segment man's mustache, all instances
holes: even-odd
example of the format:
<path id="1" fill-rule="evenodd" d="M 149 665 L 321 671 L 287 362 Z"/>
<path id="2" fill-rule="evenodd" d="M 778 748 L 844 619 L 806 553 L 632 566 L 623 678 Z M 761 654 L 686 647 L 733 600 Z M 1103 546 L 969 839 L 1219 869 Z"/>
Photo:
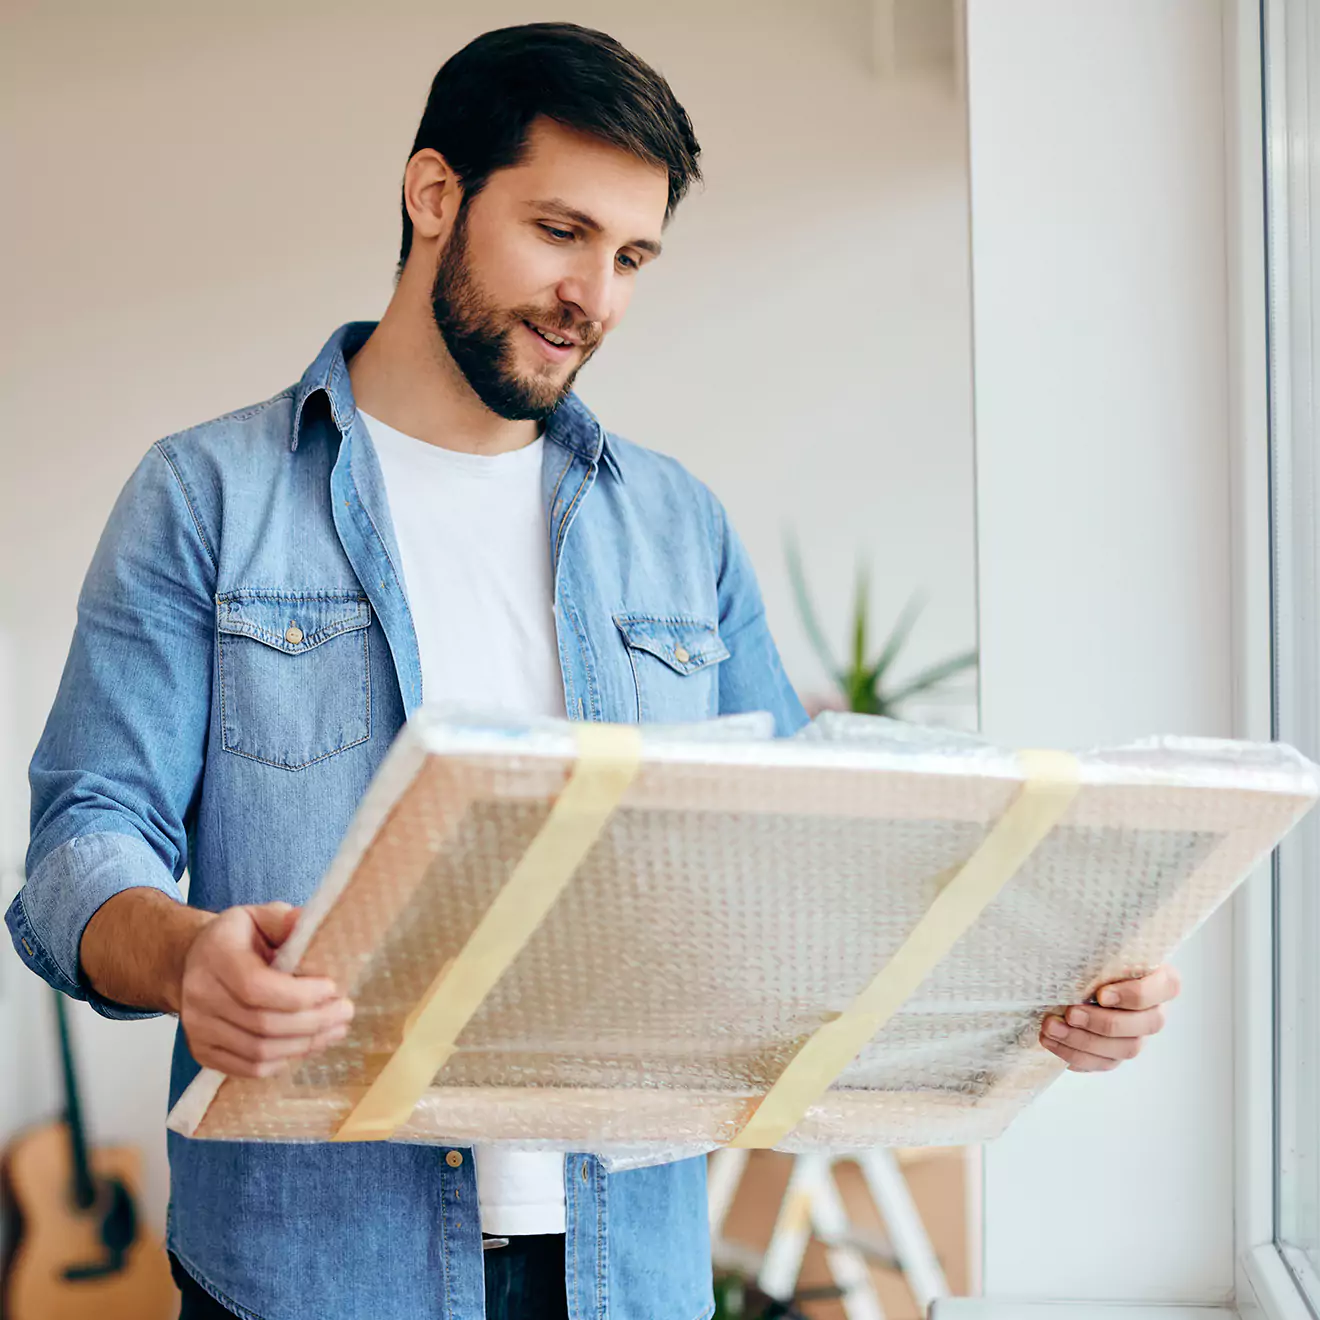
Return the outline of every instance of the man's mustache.
<path id="1" fill-rule="evenodd" d="M 584 349 L 589 351 L 596 348 L 604 335 L 600 322 L 578 320 L 567 309 L 561 308 L 554 312 L 528 306 L 513 313 L 516 318 L 528 322 L 575 341 Z"/>

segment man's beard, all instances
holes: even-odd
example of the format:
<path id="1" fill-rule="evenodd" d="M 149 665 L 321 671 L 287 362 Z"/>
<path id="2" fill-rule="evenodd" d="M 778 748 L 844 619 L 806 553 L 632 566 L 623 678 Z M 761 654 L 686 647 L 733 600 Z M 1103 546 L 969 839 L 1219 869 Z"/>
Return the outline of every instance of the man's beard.
<path id="1" fill-rule="evenodd" d="M 461 208 L 453 231 L 439 261 L 432 292 L 432 315 L 449 353 L 475 393 L 490 411 L 507 420 L 545 420 L 569 394 L 579 370 L 597 346 L 590 335 L 597 327 L 581 327 L 564 307 L 548 314 L 540 308 L 501 309 L 493 305 L 478 286 L 467 260 L 467 207 Z M 551 375 L 519 375 L 514 338 L 525 319 L 547 329 L 576 334 L 586 348 L 583 358 L 560 384 Z"/>

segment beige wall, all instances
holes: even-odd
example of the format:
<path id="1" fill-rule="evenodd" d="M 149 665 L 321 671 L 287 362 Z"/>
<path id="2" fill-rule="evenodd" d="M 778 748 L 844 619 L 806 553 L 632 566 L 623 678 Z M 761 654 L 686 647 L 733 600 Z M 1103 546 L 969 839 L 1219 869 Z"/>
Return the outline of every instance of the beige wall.
<path id="1" fill-rule="evenodd" d="M 68 644 L 78 585 L 107 511 L 129 470 L 156 437 L 279 390 L 296 378 L 337 323 L 377 315 L 389 297 L 398 237 L 397 184 L 431 77 L 446 55 L 484 28 L 546 16 L 539 7 L 510 3 L 121 3 L 29 4 L 9 25 L 4 81 L 12 101 L 4 428 L 5 483 L 0 488 L 0 863 L 15 866 L 25 845 L 25 766 L 46 715 Z M 553 13 L 607 28 L 666 72 L 699 129 L 708 183 L 678 210 L 661 263 L 645 275 L 627 322 L 580 380 L 581 392 L 615 431 L 678 456 L 722 495 L 754 556 L 789 673 L 805 695 L 823 684 L 792 610 L 779 541 L 786 520 L 800 528 L 822 607 L 841 642 L 856 555 L 874 559 L 874 610 L 887 620 L 919 584 L 934 597 L 909 657 L 913 665 L 974 642 L 967 189 L 962 106 L 936 80 L 884 85 L 869 70 L 868 7 L 853 0 L 560 5 Z M 150 1151 L 153 1210 L 163 1206 L 162 1116 L 168 1023 L 110 1024 L 75 1014 L 98 1134 L 137 1141 Z M 41 987 L 0 953 L 0 1030 L 23 1042 L 23 1067 L 0 1074 L 0 1135 L 55 1104 L 54 1066 Z"/>

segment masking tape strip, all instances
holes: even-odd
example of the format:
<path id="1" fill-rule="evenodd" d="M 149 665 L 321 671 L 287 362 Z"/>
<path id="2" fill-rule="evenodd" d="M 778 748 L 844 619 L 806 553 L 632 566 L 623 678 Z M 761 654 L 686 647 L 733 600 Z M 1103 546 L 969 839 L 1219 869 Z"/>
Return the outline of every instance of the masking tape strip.
<path id="1" fill-rule="evenodd" d="M 421 1096 L 454 1051 L 459 1035 L 539 926 L 603 830 L 637 772 L 641 756 L 641 729 L 626 725 L 582 724 L 574 729 L 578 757 L 570 777 L 536 835 L 457 956 L 442 968 L 408 1019 L 400 1045 L 332 1139 L 336 1141 L 386 1140 L 409 1118 Z"/>
<path id="2" fill-rule="evenodd" d="M 791 1132 L 814 1104 L 902 1006 L 1060 820 L 1080 788 L 1080 765 L 1073 755 L 1051 751 L 1025 751 L 1017 754 L 1027 776 L 1017 796 L 971 857 L 941 891 L 892 958 L 840 1016 L 818 1029 L 795 1055 L 729 1146 L 749 1148 L 773 1148 Z"/>

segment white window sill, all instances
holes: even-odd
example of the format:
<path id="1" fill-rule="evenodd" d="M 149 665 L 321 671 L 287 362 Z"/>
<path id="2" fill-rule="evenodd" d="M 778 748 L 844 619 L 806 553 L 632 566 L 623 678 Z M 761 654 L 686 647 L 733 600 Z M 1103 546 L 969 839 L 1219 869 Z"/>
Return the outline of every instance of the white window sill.
<path id="1" fill-rule="evenodd" d="M 1163 1305 L 1144 1303 L 1117 1304 L 1107 1303 L 1048 1303 L 1000 1301 L 985 1299 L 952 1299 L 933 1303 L 930 1320 L 1238 1320 L 1238 1311 L 1230 1307 Z"/>
<path id="2" fill-rule="evenodd" d="M 1241 1315 L 1255 1320 L 1310 1320 L 1313 1313 L 1303 1300 L 1277 1248 L 1267 1245 L 1258 1247 L 1248 1254 L 1243 1263 L 1246 1288 L 1240 1288 Z"/>

